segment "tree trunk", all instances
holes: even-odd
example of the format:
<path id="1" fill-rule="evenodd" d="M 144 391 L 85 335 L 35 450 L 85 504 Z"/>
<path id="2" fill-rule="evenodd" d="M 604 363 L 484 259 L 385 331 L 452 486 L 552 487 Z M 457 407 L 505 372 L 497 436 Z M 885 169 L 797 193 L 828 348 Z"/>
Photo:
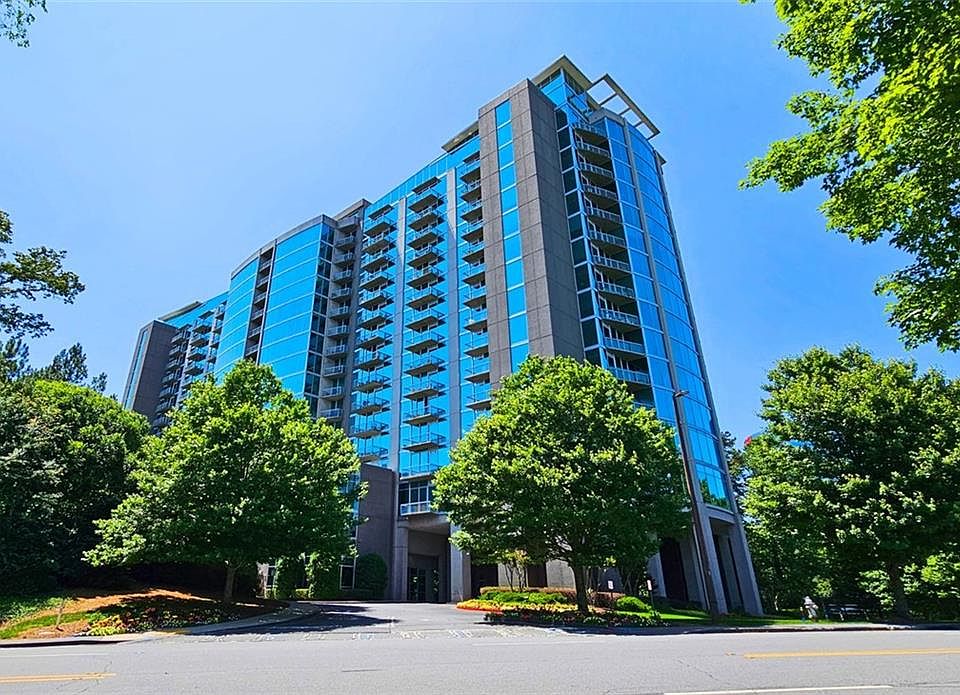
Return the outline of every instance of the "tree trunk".
<path id="1" fill-rule="evenodd" d="M 585 568 L 581 566 L 571 566 L 574 575 L 576 591 L 577 605 L 578 611 L 582 613 L 588 613 L 589 609 L 588 606 L 586 580 L 585 574 L 586 572 Z"/>
<path id="2" fill-rule="evenodd" d="M 888 580 L 888 587 L 891 593 L 894 603 L 894 611 L 897 617 L 906 620 L 910 620 L 911 616 L 902 577 L 903 571 L 902 567 L 893 563 L 888 563 L 886 569 Z"/>
<path id="3" fill-rule="evenodd" d="M 232 604 L 234 596 L 234 589 L 236 574 L 236 567 L 233 565 L 228 563 L 226 566 L 226 572 L 224 588 L 223 601 L 224 604 Z"/>

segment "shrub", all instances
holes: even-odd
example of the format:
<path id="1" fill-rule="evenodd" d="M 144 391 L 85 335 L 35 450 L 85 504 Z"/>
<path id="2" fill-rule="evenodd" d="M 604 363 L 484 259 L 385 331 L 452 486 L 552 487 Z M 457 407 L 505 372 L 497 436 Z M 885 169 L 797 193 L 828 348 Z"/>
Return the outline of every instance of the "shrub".
<path id="1" fill-rule="evenodd" d="M 273 592 L 274 598 L 281 599 L 287 599 L 294 598 L 296 587 L 299 581 L 302 570 L 302 566 L 300 560 L 296 558 L 282 558 L 277 561 L 274 582 Z"/>
<path id="2" fill-rule="evenodd" d="M 481 599 L 498 605 L 515 604 L 531 604 L 538 605 L 561 604 L 570 604 L 575 602 L 575 598 L 559 593 L 550 593 L 531 590 L 522 592 L 505 590 L 489 590 L 481 592 Z"/>
<path id="3" fill-rule="evenodd" d="M 308 585 L 307 592 L 311 599 L 335 599 L 339 597 L 340 591 L 340 575 L 339 562 L 336 558 L 332 560 L 315 552 L 309 556 L 306 569 Z"/>
<path id="4" fill-rule="evenodd" d="M 382 599 L 387 586 L 388 578 L 388 566 L 382 557 L 374 552 L 357 557 L 355 571 L 355 591 L 359 594 L 374 600 Z"/>
<path id="5" fill-rule="evenodd" d="M 615 606 L 616 610 L 621 611 L 644 613 L 650 612 L 651 608 L 646 602 L 639 598 L 632 596 L 623 596 L 617 600 Z"/>
<path id="6" fill-rule="evenodd" d="M 618 600 L 626 596 L 622 593 L 614 592 L 607 592 L 597 591 L 595 592 L 590 592 L 590 601 L 594 606 L 610 609 L 615 609 Z"/>

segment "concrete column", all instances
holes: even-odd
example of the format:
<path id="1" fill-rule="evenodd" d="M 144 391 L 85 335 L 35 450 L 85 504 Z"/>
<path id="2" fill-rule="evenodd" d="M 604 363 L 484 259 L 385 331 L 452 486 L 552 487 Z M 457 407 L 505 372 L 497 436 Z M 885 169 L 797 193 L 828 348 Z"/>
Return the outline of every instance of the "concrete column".
<path id="1" fill-rule="evenodd" d="M 750 615 L 763 615 L 763 607 L 761 601 L 750 554 L 745 538 L 741 523 L 737 523 L 729 535 L 736 575 L 739 581 L 743 600 L 743 610 Z"/>
<path id="2" fill-rule="evenodd" d="M 719 569 L 719 560 L 717 550 L 713 538 L 712 528 L 709 517 L 703 504 L 696 504 L 696 511 L 700 516 L 701 527 L 704 531 L 704 543 L 706 555 L 704 559 L 707 571 L 704 579 L 712 584 L 713 593 L 716 598 L 716 608 L 718 613 L 725 614 L 729 611 L 723 588 L 722 581 Z"/>
<path id="3" fill-rule="evenodd" d="M 650 558 L 647 565 L 647 572 L 653 579 L 655 585 L 654 596 L 665 596 L 665 583 L 663 573 L 661 560 L 659 552 Z"/>
<path id="4" fill-rule="evenodd" d="M 409 524 L 408 520 L 398 520 L 396 526 L 394 538 L 391 596 L 393 601 L 406 601 L 407 597 Z"/>
<path id="5" fill-rule="evenodd" d="M 729 541 L 729 533 L 727 529 L 717 532 L 718 545 L 717 550 L 719 559 L 726 581 L 728 604 L 729 610 L 743 610 L 744 604 L 734 560 L 731 553 Z"/>
<path id="6" fill-rule="evenodd" d="M 450 581 L 450 601 L 456 603 L 470 598 L 471 590 L 471 565 L 469 556 L 451 543 L 449 547 L 450 569 L 449 573 Z M 451 535 L 456 529 L 451 528 Z"/>

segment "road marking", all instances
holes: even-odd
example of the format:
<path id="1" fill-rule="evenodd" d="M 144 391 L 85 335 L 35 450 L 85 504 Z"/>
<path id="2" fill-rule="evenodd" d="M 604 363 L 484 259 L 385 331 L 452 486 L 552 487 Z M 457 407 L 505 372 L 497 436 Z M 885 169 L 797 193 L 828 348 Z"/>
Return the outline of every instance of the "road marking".
<path id="1" fill-rule="evenodd" d="M 784 688 L 727 690 L 699 691 L 691 691 L 664 693 L 664 695 L 757 695 L 777 693 L 797 693 L 853 691 L 892 689 L 891 685 L 856 685 L 852 686 L 835 686 Z"/>
<path id="2" fill-rule="evenodd" d="M 744 658 L 749 659 L 805 658 L 816 657 L 840 657 L 863 656 L 893 656 L 916 655 L 937 655 L 960 654 L 960 648 L 930 648 L 926 649 L 896 649 L 872 650 L 824 651 L 791 652 L 743 653 Z"/>
<path id="3" fill-rule="evenodd" d="M 114 673 L 104 673 L 99 673 L 62 674 L 46 675 L 4 676 L 0 677 L 0 685 L 8 684 L 37 683 L 65 681 L 92 680 L 99 680 L 114 676 Z"/>

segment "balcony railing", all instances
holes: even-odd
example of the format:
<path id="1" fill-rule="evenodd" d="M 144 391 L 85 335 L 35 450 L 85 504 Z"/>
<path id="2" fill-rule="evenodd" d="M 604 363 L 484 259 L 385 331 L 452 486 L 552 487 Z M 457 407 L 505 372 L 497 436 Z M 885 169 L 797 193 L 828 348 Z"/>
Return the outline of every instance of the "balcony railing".
<path id="1" fill-rule="evenodd" d="M 329 387 L 321 390 L 319 395 L 325 399 L 334 399 L 342 397 L 344 394 L 344 388 L 341 386 L 337 386 L 333 387 Z"/>
<path id="2" fill-rule="evenodd" d="M 382 447 L 361 448 L 358 452 L 361 462 L 365 463 L 369 463 L 385 459 L 388 453 L 386 449 Z"/>
<path id="3" fill-rule="evenodd" d="M 444 391 L 444 384 L 437 380 L 425 379 L 409 379 L 404 385 L 403 391 L 406 398 L 416 400 L 432 396 L 438 395 Z"/>
<path id="4" fill-rule="evenodd" d="M 383 232 L 395 229 L 395 223 L 389 219 L 383 217 L 374 221 L 365 228 L 364 232 L 368 238 L 372 238 Z"/>
<path id="5" fill-rule="evenodd" d="M 386 432 L 390 429 L 387 424 L 373 420 L 366 419 L 362 421 L 354 423 L 351 428 L 351 435 L 360 438 L 367 438 L 374 437 Z"/>
<path id="6" fill-rule="evenodd" d="M 440 270 L 434 264 L 423 268 L 420 272 L 416 272 L 407 282 L 408 285 L 415 288 L 421 288 L 438 282 L 441 278 Z"/>
<path id="7" fill-rule="evenodd" d="M 462 258 L 465 262 L 469 263 L 482 262 L 484 258 L 484 253 L 485 245 L 482 239 L 481 240 L 467 244 L 462 250 L 463 251 Z"/>
<path id="8" fill-rule="evenodd" d="M 641 324 L 639 317 L 634 314 L 629 314 L 624 312 L 608 309 L 600 309 L 599 314 L 601 319 L 632 326 L 640 326 Z"/>
<path id="9" fill-rule="evenodd" d="M 440 302 L 444 297 L 440 288 L 436 286 L 429 286 L 416 290 L 412 290 L 406 294 L 407 305 L 413 308 L 418 309 L 434 305 Z"/>
<path id="10" fill-rule="evenodd" d="M 443 368 L 446 363 L 442 358 L 430 355 L 419 355 L 421 356 L 408 357 L 404 359 L 404 371 L 408 374 L 414 376 L 419 376 L 436 372 Z"/>
<path id="11" fill-rule="evenodd" d="M 609 150 L 606 148 L 600 147 L 586 142 L 580 138 L 576 138 L 576 147 L 580 150 L 604 158 L 609 161 L 611 156 Z"/>
<path id="12" fill-rule="evenodd" d="M 353 290 L 349 286 L 344 288 L 340 288 L 330 293 L 330 299 L 340 299 L 348 297 L 352 294 Z"/>
<path id="13" fill-rule="evenodd" d="M 629 273 L 631 270 L 629 263 L 600 254 L 594 254 L 592 257 L 593 262 L 597 265 Z"/>
<path id="14" fill-rule="evenodd" d="M 349 325 L 339 325 L 333 326 L 327 330 L 326 334 L 328 337 L 332 337 L 341 336 L 349 334 L 351 331 Z"/>
<path id="15" fill-rule="evenodd" d="M 388 408 L 389 402 L 387 399 L 374 397 L 368 397 L 364 398 L 359 398 L 354 401 L 352 405 L 352 411 L 360 415 L 369 415 L 384 411 Z"/>
<path id="16" fill-rule="evenodd" d="M 348 281 L 352 279 L 353 275 L 352 270 L 348 269 L 346 270 L 339 271 L 333 274 L 332 279 L 336 282 Z"/>
<path id="17" fill-rule="evenodd" d="M 322 371 L 322 376 L 329 377 L 343 375 L 345 372 L 345 366 L 342 364 L 337 364 L 333 365 L 329 365 L 324 367 Z"/>
<path id="18" fill-rule="evenodd" d="M 362 289 L 373 289 L 387 285 L 391 279 L 389 275 L 383 270 L 366 273 L 361 273 L 359 280 L 358 287 Z"/>
<path id="19" fill-rule="evenodd" d="M 370 290 L 362 290 L 358 292 L 358 305 L 362 308 L 366 309 L 373 308 L 378 308 L 390 302 L 391 298 L 385 288 Z"/>
<path id="20" fill-rule="evenodd" d="M 376 349 L 390 342 L 391 338 L 390 334 L 385 331 L 379 330 L 361 330 L 358 334 L 356 343 L 358 347 L 368 349 Z"/>
<path id="21" fill-rule="evenodd" d="M 347 253 L 339 254 L 333 258 L 333 263 L 337 265 L 352 265 L 355 259 L 355 255 L 352 251 Z"/>
<path id="22" fill-rule="evenodd" d="M 389 377 L 377 374 L 364 378 L 357 378 L 354 382 L 354 389 L 357 391 L 367 393 L 383 389 L 390 383 Z"/>
<path id="23" fill-rule="evenodd" d="M 443 343 L 443 336 L 436 332 L 432 331 L 421 332 L 411 331 L 407 331 L 404 337 L 404 345 L 410 352 L 420 353 L 428 351 L 437 347 Z"/>
<path id="24" fill-rule="evenodd" d="M 461 237 L 467 241 L 475 241 L 483 238 L 483 233 L 484 223 L 482 219 L 472 222 L 462 222 L 459 227 Z"/>
<path id="25" fill-rule="evenodd" d="M 425 406 L 416 406 L 407 408 L 404 412 L 403 417 L 404 422 L 415 425 L 421 425 L 430 422 L 438 421 L 446 415 L 446 411 L 438 406 L 427 405 Z"/>
<path id="26" fill-rule="evenodd" d="M 473 309 L 467 310 L 462 313 L 463 319 L 463 324 L 466 329 L 473 332 L 485 332 L 487 327 L 487 312 L 484 307 L 483 309 Z"/>
<path id="27" fill-rule="evenodd" d="M 585 193 L 607 199 L 607 200 L 618 201 L 618 197 L 616 193 L 607 189 L 583 182 L 582 187 Z"/>
<path id="28" fill-rule="evenodd" d="M 428 513 L 432 512 L 432 501 L 422 501 L 420 502 L 413 502 L 400 504 L 400 515 L 405 516 L 424 513 Z"/>
<path id="29" fill-rule="evenodd" d="M 622 217 L 618 214 L 610 212 L 589 204 L 584 205 L 585 214 L 616 223 L 622 223 Z"/>
<path id="30" fill-rule="evenodd" d="M 388 358 L 387 354 L 379 350 L 374 351 L 358 350 L 356 356 L 354 365 L 359 369 L 366 370 L 374 369 L 386 363 Z"/>
<path id="31" fill-rule="evenodd" d="M 603 167 L 587 162 L 581 159 L 578 163 L 579 167 L 582 172 L 590 173 L 599 176 L 604 177 L 612 181 L 615 179 L 615 174 L 610 168 Z"/>
<path id="32" fill-rule="evenodd" d="M 485 284 L 485 263 L 476 263 L 468 264 L 461 269 L 463 283 L 475 286 Z"/>
<path id="33" fill-rule="evenodd" d="M 646 354 L 643 344 L 637 342 L 608 337 L 603 337 L 603 345 L 607 348 L 632 354 L 642 355 Z"/>
<path id="34" fill-rule="evenodd" d="M 375 253 L 367 254 L 363 257 L 360 268 L 364 271 L 375 271 L 389 266 L 395 263 L 397 258 L 395 252 L 389 249 L 385 249 Z"/>
<path id="35" fill-rule="evenodd" d="M 436 206 L 414 214 L 407 219 L 407 227 L 414 230 L 422 229 L 430 225 L 437 223 L 441 220 L 442 206 Z"/>
<path id="36" fill-rule="evenodd" d="M 327 420 L 338 420 L 342 417 L 343 413 L 342 408 L 332 408 L 319 411 L 318 416 L 319 418 Z"/>
<path id="37" fill-rule="evenodd" d="M 651 385 L 651 380 L 649 375 L 645 373 L 633 370 L 615 367 L 612 367 L 608 370 L 618 379 L 626 382 L 647 385 Z"/>
<path id="38" fill-rule="evenodd" d="M 357 325 L 361 328 L 376 328 L 384 325 L 392 320 L 392 316 L 389 312 L 383 311 L 361 310 L 358 315 L 358 320 Z"/>
<path id="39" fill-rule="evenodd" d="M 463 337 L 461 341 L 461 348 L 465 354 L 476 357 L 489 353 L 489 338 L 487 332 L 481 332 L 468 335 Z"/>
<path id="40" fill-rule="evenodd" d="M 634 289 L 614 283 L 599 281 L 596 284 L 598 291 L 626 298 L 635 298 L 635 294 Z"/>
<path id="41" fill-rule="evenodd" d="M 446 445 L 446 438 L 442 435 L 431 433 L 425 433 L 421 434 L 413 434 L 404 438 L 403 443 L 403 448 L 410 451 L 421 451 L 440 448 Z"/>
<path id="42" fill-rule="evenodd" d="M 419 331 L 435 327 L 443 323 L 445 319 L 445 315 L 436 309 L 432 308 L 427 308 L 419 310 L 408 311 L 405 318 L 405 324 L 408 328 Z"/>
<path id="43" fill-rule="evenodd" d="M 419 249 L 428 245 L 434 244 L 442 238 L 437 226 L 431 226 L 421 230 L 411 231 L 407 238 L 407 245 L 414 249 Z"/>

